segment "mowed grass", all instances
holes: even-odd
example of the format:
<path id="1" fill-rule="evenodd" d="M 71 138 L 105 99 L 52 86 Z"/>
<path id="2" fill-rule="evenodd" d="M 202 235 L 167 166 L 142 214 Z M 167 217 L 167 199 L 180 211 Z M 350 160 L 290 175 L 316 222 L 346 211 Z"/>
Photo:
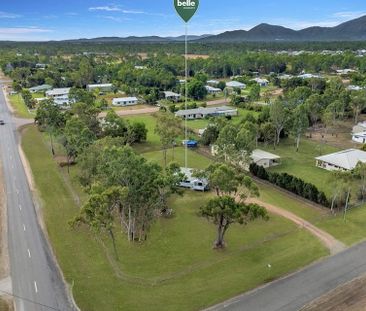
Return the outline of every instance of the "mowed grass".
<path id="1" fill-rule="evenodd" d="M 32 113 L 30 113 L 23 100 L 20 94 L 16 94 L 12 95 L 9 95 L 9 99 L 10 103 L 14 109 L 15 113 L 16 116 L 22 118 L 34 118 L 35 115 Z"/>
<path id="2" fill-rule="evenodd" d="M 228 246 L 225 251 L 217 252 L 211 248 L 216 232 L 215 226 L 197 215 L 199 208 L 210 198 L 211 194 L 188 192 L 182 197 L 175 197 L 171 199 L 170 205 L 175 212 L 172 219 L 158 219 L 152 226 L 148 239 L 145 243 L 129 244 L 120 230 L 116 231 L 119 260 L 115 259 L 109 239 L 105 237 L 101 238 L 105 246 L 92 234 L 84 228 L 73 230 L 67 223 L 78 214 L 79 207 L 75 204 L 58 167 L 53 160 L 40 132 L 34 127 L 30 127 L 23 134 L 22 145 L 31 165 L 36 184 L 43 202 L 42 207 L 48 233 L 57 257 L 67 281 L 74 284 L 73 290 L 77 303 L 82 310 L 162 311 L 167 310 L 198 310 L 226 299 L 259 285 L 271 279 L 293 271 L 327 254 L 322 245 L 306 231 L 299 229 L 285 219 L 272 215 L 268 222 L 258 220 L 245 227 L 234 225 L 228 231 L 226 240 Z M 270 272 L 267 267 L 268 263 L 273 266 Z M 76 182 L 73 177 L 70 182 Z"/>
<path id="3" fill-rule="evenodd" d="M 273 146 L 260 146 L 259 148 L 281 156 L 281 163 L 279 166 L 271 168 L 270 171 L 275 172 L 285 172 L 303 179 L 304 181 L 312 183 L 325 192 L 329 197 L 331 194 L 331 185 L 329 181 L 331 174 L 330 172 L 319 168 L 315 166 L 315 157 L 326 154 L 338 151 L 336 148 L 323 144 L 321 148 L 318 144 L 306 139 L 302 139 L 300 146 L 299 152 L 296 152 L 293 141 L 294 140 L 290 139 L 281 140 L 280 144 L 274 150 Z"/>
<path id="4" fill-rule="evenodd" d="M 318 208 L 304 202 L 299 199 L 297 199 L 277 190 L 272 186 L 267 184 L 257 183 L 260 193 L 260 199 L 268 203 L 289 211 L 306 220 L 313 223 L 317 222 L 325 217 L 329 217 L 329 210 L 325 209 Z"/>
<path id="5" fill-rule="evenodd" d="M 355 208 L 348 211 L 346 215 L 346 219 L 344 219 L 342 212 L 338 212 L 336 216 L 330 217 L 316 224 L 320 228 L 328 232 L 335 237 L 346 244 L 351 245 L 362 240 L 366 240 L 365 222 L 366 224 L 366 207 L 365 205 L 361 207 Z"/>
<path id="6" fill-rule="evenodd" d="M 188 167 L 198 169 L 203 169 L 208 167 L 212 162 L 211 160 L 204 156 L 203 156 L 192 150 L 188 150 Z M 178 163 L 181 166 L 185 166 L 185 147 L 178 147 L 173 149 L 169 149 L 167 152 L 167 163 L 174 162 Z M 163 151 L 160 150 L 158 151 L 149 152 L 142 154 L 145 158 L 149 160 L 157 163 L 162 166 L 164 166 L 164 158 Z"/>
<path id="7" fill-rule="evenodd" d="M 130 121 L 131 122 L 143 122 L 145 125 L 148 131 L 147 136 L 147 141 L 146 143 L 134 146 L 135 149 L 139 152 L 145 152 L 153 150 L 159 150 L 161 145 L 160 140 L 160 136 L 155 133 L 155 129 L 157 121 L 156 117 L 152 115 L 138 115 L 134 116 L 130 116 L 122 117 L 125 119 Z"/>

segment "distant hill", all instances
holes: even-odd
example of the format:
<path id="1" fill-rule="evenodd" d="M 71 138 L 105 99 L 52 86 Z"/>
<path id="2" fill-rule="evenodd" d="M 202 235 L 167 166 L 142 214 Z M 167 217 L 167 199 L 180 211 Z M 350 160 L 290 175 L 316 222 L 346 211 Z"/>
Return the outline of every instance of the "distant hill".
<path id="1" fill-rule="evenodd" d="M 72 40 L 66 40 L 63 42 L 92 42 L 97 43 L 130 42 L 155 42 L 159 43 L 160 41 L 161 43 L 168 42 L 178 42 L 186 40 L 184 35 L 181 36 L 175 37 L 167 37 L 151 36 L 139 37 L 135 36 L 123 37 L 100 37 L 88 39 L 85 38 Z M 206 35 L 201 35 L 199 36 L 195 35 L 191 35 L 187 37 L 189 41 L 193 41 L 209 37 L 213 35 L 204 34 Z"/>
<path id="2" fill-rule="evenodd" d="M 188 36 L 188 40 L 191 41 L 206 43 L 255 42 L 266 42 L 285 41 L 290 42 L 313 41 L 362 41 L 366 40 L 366 14 L 365 16 L 346 22 L 334 27 L 321 27 L 315 26 L 299 30 L 295 30 L 281 26 L 264 23 L 258 25 L 248 31 L 244 30 L 239 30 L 229 31 L 216 35 L 205 34 L 200 36 L 194 35 Z M 184 41 L 185 36 L 170 37 L 148 36 L 143 37 L 132 36 L 128 37 L 101 37 L 89 39 L 66 40 L 66 42 L 82 42 L 105 43 L 131 42 L 136 43 L 160 43 L 179 42 Z"/>
<path id="3" fill-rule="evenodd" d="M 366 40 L 366 16 L 364 16 L 359 18 L 346 22 L 334 27 L 311 27 L 297 31 L 280 26 L 267 24 L 263 23 L 249 30 L 250 31 L 240 30 L 228 31 L 217 35 L 204 38 L 199 40 L 199 42 L 228 42 L 269 41 L 356 41 L 354 40 L 361 41 Z"/>

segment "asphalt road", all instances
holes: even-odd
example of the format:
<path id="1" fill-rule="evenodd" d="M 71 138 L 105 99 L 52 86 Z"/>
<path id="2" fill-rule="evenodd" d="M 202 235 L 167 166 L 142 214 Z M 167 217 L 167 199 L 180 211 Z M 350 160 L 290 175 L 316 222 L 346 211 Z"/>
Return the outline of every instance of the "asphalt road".
<path id="1" fill-rule="evenodd" d="M 366 273 L 366 242 L 364 242 L 336 255 L 314 264 L 300 271 L 282 279 L 273 282 L 267 285 L 222 303 L 206 310 L 243 311 L 295 311 L 299 310 L 308 303 L 334 289 L 340 285 L 350 281 Z"/>
<path id="2" fill-rule="evenodd" d="M 38 223 L 34 204 L 25 173 L 18 151 L 17 134 L 15 124 L 6 104 L 1 83 L 0 85 L 0 119 L 5 120 L 5 125 L 0 125 L 0 157 L 3 163 L 7 199 L 8 219 L 8 244 L 10 260 L 10 267 L 13 289 L 13 293 L 15 297 L 16 311 L 74 310 L 68 299 L 67 293 L 42 231 Z"/>

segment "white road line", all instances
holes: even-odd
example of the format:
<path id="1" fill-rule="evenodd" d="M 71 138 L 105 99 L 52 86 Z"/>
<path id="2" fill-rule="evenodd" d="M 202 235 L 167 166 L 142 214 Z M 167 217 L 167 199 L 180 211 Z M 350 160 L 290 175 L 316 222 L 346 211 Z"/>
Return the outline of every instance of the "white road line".
<path id="1" fill-rule="evenodd" d="M 19 203 L 19 209 L 21 212 L 22 208 L 21 205 Z"/>
<path id="2" fill-rule="evenodd" d="M 31 254 L 29 248 L 28 251 L 27 249 L 29 258 L 31 258 Z"/>
<path id="3" fill-rule="evenodd" d="M 34 281 L 34 282 L 35 291 L 37 294 L 38 290 L 36 281 Z"/>
<path id="4" fill-rule="evenodd" d="M 26 228 L 24 223 L 23 226 L 24 231 L 26 231 Z"/>
<path id="5" fill-rule="evenodd" d="M 19 194 L 19 189 L 16 189 L 16 193 Z"/>

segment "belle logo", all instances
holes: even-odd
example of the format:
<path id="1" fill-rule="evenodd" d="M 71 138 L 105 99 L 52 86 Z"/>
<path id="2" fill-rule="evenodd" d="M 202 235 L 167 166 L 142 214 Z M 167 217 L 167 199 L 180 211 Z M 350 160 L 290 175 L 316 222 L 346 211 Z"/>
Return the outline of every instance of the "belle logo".
<path id="1" fill-rule="evenodd" d="M 185 22 L 188 22 L 193 16 L 197 10 L 199 5 L 199 0 L 174 0 L 174 2 L 175 8 L 177 12 Z"/>
<path id="2" fill-rule="evenodd" d="M 177 3 L 178 7 L 182 7 L 180 6 L 187 7 L 195 7 L 196 5 L 195 1 L 187 0 L 189 1 L 183 1 L 177 0 Z"/>

